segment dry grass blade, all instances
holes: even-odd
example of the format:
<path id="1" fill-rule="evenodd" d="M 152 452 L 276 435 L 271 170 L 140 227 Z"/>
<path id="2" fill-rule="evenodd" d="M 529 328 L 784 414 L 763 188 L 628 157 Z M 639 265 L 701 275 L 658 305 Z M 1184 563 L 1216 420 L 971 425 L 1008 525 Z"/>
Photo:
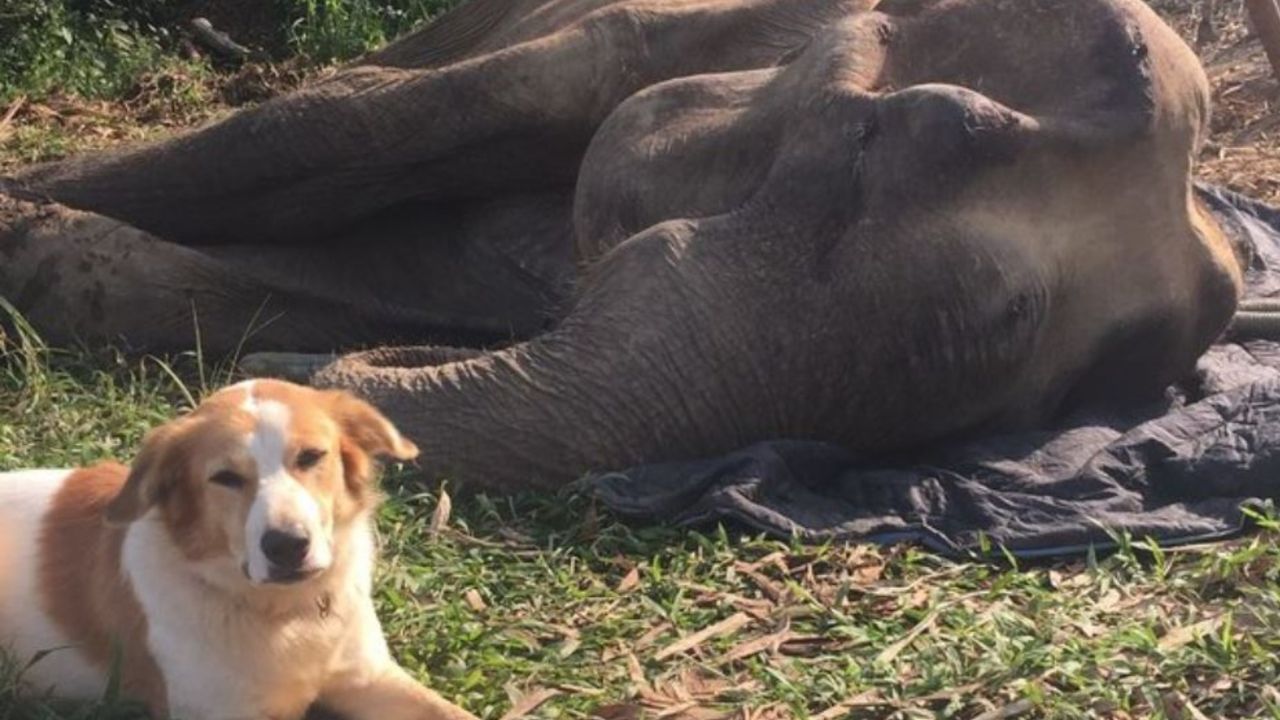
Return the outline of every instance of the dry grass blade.
<path id="1" fill-rule="evenodd" d="M 627 703 L 623 704 L 612 704 L 599 707 L 592 710 L 589 716 L 593 720 L 641 720 L 644 715 L 644 708 L 638 704 Z"/>
<path id="2" fill-rule="evenodd" d="M 788 622 L 780 631 L 764 636 L 743 642 L 724 655 L 720 660 L 720 664 L 725 664 L 746 658 L 767 651 L 775 654 L 781 645 L 794 636 Z"/>
<path id="3" fill-rule="evenodd" d="M 1022 699 L 1010 704 L 984 713 L 976 717 L 974 720 L 1003 720 L 1020 716 L 1026 714 L 1034 709 L 1034 704 L 1030 700 Z"/>
<path id="4" fill-rule="evenodd" d="M 507 713 L 502 716 L 501 720 L 515 720 L 526 717 L 532 712 L 549 700 L 562 694 L 559 690 L 548 688 L 541 688 L 520 698 Z"/>
<path id="5" fill-rule="evenodd" d="M 739 562 L 736 566 L 737 570 L 750 579 L 755 586 L 771 601 L 777 603 L 783 602 L 786 598 L 787 592 L 785 588 L 767 577 L 755 569 L 755 564 L 750 565 Z"/>
<path id="6" fill-rule="evenodd" d="M 1209 720 L 1209 718 L 1184 695 L 1176 691 L 1172 691 L 1165 694 L 1162 698 L 1162 703 L 1165 715 L 1173 720 Z"/>
<path id="7" fill-rule="evenodd" d="M 10 105 L 2 117 L 0 117 L 0 141 L 4 141 L 10 132 L 10 125 L 13 119 L 17 114 L 25 105 L 27 101 L 25 96 L 19 95 Z"/>
<path id="8" fill-rule="evenodd" d="M 672 656 L 686 652 L 704 643 L 710 639 L 735 632 L 753 621 L 749 614 L 738 612 L 728 618 L 682 638 L 662 649 L 654 656 L 655 660 L 663 660 Z"/>
<path id="9" fill-rule="evenodd" d="M 1196 640 L 1217 630 L 1226 622 L 1227 614 L 1223 613 L 1214 617 L 1189 625 L 1176 627 L 1167 632 L 1159 641 L 1158 646 L 1162 651 L 1170 651 L 1184 646 Z"/>
<path id="10" fill-rule="evenodd" d="M 562 633 L 565 638 L 558 652 L 559 657 L 566 658 L 576 652 L 581 645 L 581 636 L 579 631 L 573 628 L 567 627 L 559 627 L 558 630 Z"/>
<path id="11" fill-rule="evenodd" d="M 930 613 L 906 634 L 902 638 L 888 646 L 877 656 L 876 661 L 880 663 L 891 663 L 898 655 L 921 635 L 933 628 L 938 616 L 939 612 L 935 610 Z"/>
<path id="12" fill-rule="evenodd" d="M 665 621 L 654 626 L 644 633 L 633 645 L 633 650 L 642 650 L 647 648 L 654 644 L 659 637 L 670 629 L 671 625 Z"/>
<path id="13" fill-rule="evenodd" d="M 687 701 L 661 710 L 653 716 L 655 720 L 660 720 L 666 718 L 675 718 L 684 715 L 686 712 L 698 707 L 698 703 L 691 701 Z"/>
<path id="14" fill-rule="evenodd" d="M 857 708 L 883 705 L 884 701 L 878 691 L 870 690 L 851 697 L 811 717 L 811 720 L 832 720 L 845 717 L 852 710 Z"/>
<path id="15" fill-rule="evenodd" d="M 648 693 L 652 693 L 652 689 L 645 675 L 642 667 L 637 657 L 632 653 L 628 652 L 625 656 L 627 667 L 628 677 L 634 687 L 634 690 L 637 694 L 644 695 Z"/>
<path id="16" fill-rule="evenodd" d="M 577 685 L 566 683 L 557 683 L 554 688 L 569 694 L 591 696 L 599 696 L 605 694 L 605 691 L 599 688 Z"/>
<path id="17" fill-rule="evenodd" d="M 786 553 L 779 551 L 774 551 L 754 562 L 737 564 L 738 570 L 755 572 L 766 566 L 781 567 L 782 570 L 786 570 L 785 561 L 787 557 Z"/>

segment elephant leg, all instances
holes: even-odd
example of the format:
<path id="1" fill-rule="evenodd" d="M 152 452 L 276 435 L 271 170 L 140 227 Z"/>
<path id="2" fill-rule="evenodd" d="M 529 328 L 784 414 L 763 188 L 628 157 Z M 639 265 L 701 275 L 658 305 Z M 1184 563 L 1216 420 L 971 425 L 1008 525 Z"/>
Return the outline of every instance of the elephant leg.
<path id="1" fill-rule="evenodd" d="M 86 340 L 120 343 L 133 349 L 162 350 L 190 347 L 199 339 L 205 350 L 217 353 L 239 348 L 328 350 L 390 339 L 486 344 L 530 336 L 546 326 L 568 285 L 569 264 L 565 197 L 527 198 L 446 214 L 434 208 L 382 218 L 366 237 L 314 246 L 234 246 L 188 247 L 165 242 L 120 221 L 50 203 L 24 201 L 0 195 L 0 291 L 48 341 L 57 344 Z M 527 231 L 515 241 L 509 227 L 518 222 Z M 564 248 L 558 256 L 546 248 Z"/>
<path id="2" fill-rule="evenodd" d="M 71 207 L 114 217 L 167 240 L 187 245 L 300 243 L 350 230 L 371 216 L 402 203 L 490 197 L 573 184 L 586 146 L 602 120 L 625 98 L 646 87 L 675 77 L 774 66 L 831 20 L 869 5 L 866 0 L 774 0 L 767 2 L 654 3 L 620 0 L 543 36 L 445 67 L 420 70 L 362 65 L 188 135 L 122 153 L 67 161 L 28 170 L 15 178 L 20 186 Z"/>

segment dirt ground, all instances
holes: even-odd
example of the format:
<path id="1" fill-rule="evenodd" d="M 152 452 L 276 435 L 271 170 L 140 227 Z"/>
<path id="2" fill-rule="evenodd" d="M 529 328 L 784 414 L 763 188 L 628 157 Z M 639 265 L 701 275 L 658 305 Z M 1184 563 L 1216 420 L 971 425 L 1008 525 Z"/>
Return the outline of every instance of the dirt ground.
<path id="1" fill-rule="evenodd" d="M 1213 19 L 1215 38 L 1199 42 L 1201 20 L 1200 3 L 1188 0 L 1151 3 L 1199 53 L 1213 87 L 1213 133 L 1201 155 L 1199 175 L 1206 180 L 1226 186 L 1274 204 L 1280 204 L 1280 84 L 1273 74 L 1258 39 L 1250 37 L 1243 0 L 1219 0 Z"/>

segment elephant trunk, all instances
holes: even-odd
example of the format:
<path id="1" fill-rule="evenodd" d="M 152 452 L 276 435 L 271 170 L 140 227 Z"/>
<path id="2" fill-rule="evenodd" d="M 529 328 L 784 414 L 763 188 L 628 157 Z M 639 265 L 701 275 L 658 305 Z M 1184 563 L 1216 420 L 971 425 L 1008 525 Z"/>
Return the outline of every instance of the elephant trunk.
<path id="1" fill-rule="evenodd" d="M 617 374 L 627 371 L 577 348 L 570 339 L 555 333 L 489 354 L 443 347 L 386 348 L 345 356 L 317 373 L 312 380 L 316 386 L 347 388 L 377 405 L 421 450 L 421 468 L 432 477 L 455 480 L 504 492 L 533 488 L 551 489 L 565 485 L 591 470 L 624 467 L 690 449 L 696 441 L 690 437 L 676 439 L 663 429 L 686 424 L 645 411 L 644 407 L 656 407 L 652 393 L 640 393 L 640 387 L 651 380 Z M 610 379 L 591 368 L 609 368 Z"/>

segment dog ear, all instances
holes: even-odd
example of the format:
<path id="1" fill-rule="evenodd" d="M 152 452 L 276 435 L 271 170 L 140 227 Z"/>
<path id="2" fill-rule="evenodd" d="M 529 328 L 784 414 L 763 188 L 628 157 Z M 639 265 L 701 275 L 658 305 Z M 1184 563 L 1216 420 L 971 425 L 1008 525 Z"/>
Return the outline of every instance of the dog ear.
<path id="1" fill-rule="evenodd" d="M 328 391 L 329 413 L 342 431 L 341 450 L 347 485 L 353 494 L 360 495 L 372 484 L 374 469 L 373 459 L 393 459 L 403 461 L 414 460 L 420 452 L 415 444 L 403 437 L 390 421 L 370 404 L 344 391 Z"/>
<path id="2" fill-rule="evenodd" d="M 178 465 L 181 453 L 175 449 L 180 433 L 176 421 L 152 430 L 145 438 L 141 449 L 131 465 L 129 474 L 123 487 L 105 509 L 106 522 L 115 525 L 124 525 L 139 519 L 162 499 L 167 488 L 173 484 L 182 470 Z"/>
<path id="3" fill-rule="evenodd" d="M 328 391 L 330 415 L 338 424 L 344 436 L 367 454 L 373 457 L 407 461 L 415 459 L 420 453 L 416 445 L 403 437 L 390 421 L 369 403 L 343 391 Z"/>

